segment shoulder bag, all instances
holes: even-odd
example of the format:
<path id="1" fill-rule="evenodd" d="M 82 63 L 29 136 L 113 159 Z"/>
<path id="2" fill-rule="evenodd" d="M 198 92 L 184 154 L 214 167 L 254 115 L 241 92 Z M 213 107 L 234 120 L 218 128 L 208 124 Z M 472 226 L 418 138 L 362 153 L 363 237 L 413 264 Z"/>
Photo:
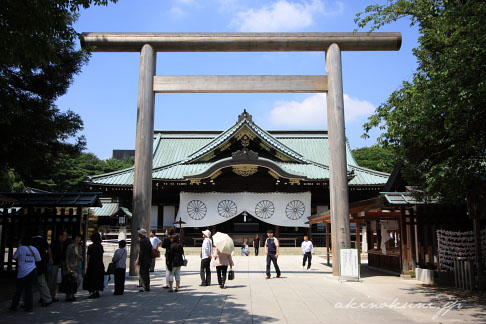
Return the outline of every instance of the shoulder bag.
<path id="1" fill-rule="evenodd" d="M 160 250 L 159 252 L 158 248 L 152 248 L 151 253 L 151 257 L 154 258 L 159 258 L 160 256 Z"/>
<path id="2" fill-rule="evenodd" d="M 115 274 L 116 266 L 116 264 L 121 260 L 121 256 L 120 259 L 119 259 L 115 261 L 110 262 L 107 269 L 106 274 L 108 275 Z M 126 250 L 125 249 L 123 256 L 126 252 Z"/>
<path id="3" fill-rule="evenodd" d="M 186 260 L 184 253 L 183 255 L 183 261 L 182 266 L 187 266 L 188 262 L 187 258 Z"/>

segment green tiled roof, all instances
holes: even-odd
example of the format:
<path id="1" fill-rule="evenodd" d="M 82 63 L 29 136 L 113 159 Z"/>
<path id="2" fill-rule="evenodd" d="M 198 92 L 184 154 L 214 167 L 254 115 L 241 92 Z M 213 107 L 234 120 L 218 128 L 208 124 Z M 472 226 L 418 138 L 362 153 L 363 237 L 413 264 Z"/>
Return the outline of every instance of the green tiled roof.
<path id="1" fill-rule="evenodd" d="M 19 193 L 9 192 L 7 193 L 0 193 L 4 197 L 14 200 L 13 207 L 87 207 L 101 206 L 100 198 L 101 194 L 100 192 L 78 192 L 56 193 Z"/>
<path id="2" fill-rule="evenodd" d="M 132 217 L 132 213 L 126 208 L 124 207 L 120 207 L 118 202 L 114 202 L 109 198 L 101 198 L 100 200 L 102 204 L 102 206 L 93 208 L 95 217 L 112 217 L 116 215 L 119 211 L 123 212 L 126 216 L 131 217 Z"/>
<path id="3" fill-rule="evenodd" d="M 98 207 L 94 208 L 94 215 L 98 217 L 110 217 L 116 214 L 118 210 L 119 206 L 119 204 L 118 203 L 106 202 L 102 202 L 102 207 Z"/>
<path id="4" fill-rule="evenodd" d="M 272 160 L 273 163 L 289 174 L 299 175 L 310 180 L 329 180 L 329 147 L 327 131 L 264 131 L 251 120 L 251 116 L 248 118 L 242 118 L 230 128 L 225 131 L 156 131 L 154 135 L 153 171 L 152 178 L 157 180 L 180 181 L 185 177 L 197 175 L 203 173 L 220 161 L 199 162 L 198 159 L 224 144 L 243 127 L 247 127 L 264 142 L 280 153 L 289 157 L 293 162 L 284 162 L 277 160 Z M 354 173 L 354 177 L 348 184 L 357 186 L 370 185 L 384 185 L 388 179 L 389 174 L 363 168 L 358 166 L 351 153 L 351 149 L 347 145 L 347 151 L 348 172 Z M 90 183 L 99 185 L 124 186 L 133 186 L 134 176 L 133 168 L 123 170 L 90 177 Z M 260 157 L 259 161 L 266 160 Z"/>
<path id="5" fill-rule="evenodd" d="M 428 195 L 423 196 L 421 200 L 419 200 L 410 192 L 380 192 L 380 195 L 385 198 L 388 204 L 395 205 L 407 205 L 430 204 L 436 204 L 440 203 L 440 197 L 435 197 Z"/>
<path id="6" fill-rule="evenodd" d="M 187 163 L 195 161 L 200 157 L 210 152 L 223 144 L 245 126 L 253 132 L 269 145 L 278 151 L 298 161 L 305 163 L 307 160 L 302 155 L 288 147 L 269 133 L 265 131 L 255 124 L 251 118 L 242 118 L 229 129 L 225 131 L 215 138 L 209 143 L 187 157 L 183 162 Z"/>

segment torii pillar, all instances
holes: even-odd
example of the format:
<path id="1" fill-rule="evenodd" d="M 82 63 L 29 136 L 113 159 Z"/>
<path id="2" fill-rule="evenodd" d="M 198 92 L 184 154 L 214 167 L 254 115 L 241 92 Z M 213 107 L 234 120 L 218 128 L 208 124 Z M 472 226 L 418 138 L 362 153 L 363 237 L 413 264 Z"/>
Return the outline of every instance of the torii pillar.
<path id="1" fill-rule="evenodd" d="M 238 93 L 261 92 L 276 92 L 327 93 L 330 163 L 330 199 L 333 252 L 332 257 L 333 275 L 339 275 L 339 248 L 350 248 L 348 192 L 341 55 L 341 51 L 364 51 L 399 50 L 401 45 L 401 33 L 396 33 L 83 33 L 81 37 L 82 46 L 93 51 L 106 52 L 141 52 L 138 102 L 135 168 L 133 199 L 132 237 L 130 263 L 130 275 L 136 275 L 138 270 L 135 264 L 139 249 L 137 237 L 138 228 L 149 229 L 152 194 L 152 155 L 154 112 L 154 94 L 158 92 L 171 93 L 207 93 L 230 92 Z M 326 52 L 326 64 L 327 76 L 296 76 L 274 75 L 239 76 L 155 76 L 156 52 L 271 52 L 273 51 L 317 51 Z"/>

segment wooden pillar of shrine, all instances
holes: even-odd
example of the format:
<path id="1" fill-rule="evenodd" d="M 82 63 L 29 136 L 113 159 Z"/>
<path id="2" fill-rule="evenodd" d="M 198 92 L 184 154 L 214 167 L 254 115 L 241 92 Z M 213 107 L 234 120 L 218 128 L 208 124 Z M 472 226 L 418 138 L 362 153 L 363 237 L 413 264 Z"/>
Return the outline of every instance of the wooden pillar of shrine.
<path id="1" fill-rule="evenodd" d="M 333 257 L 332 268 L 334 277 L 339 275 L 339 249 L 351 247 L 349 220 L 349 207 L 348 188 L 345 133 L 344 112 L 343 86 L 342 73 L 341 48 L 334 42 L 329 47 L 326 53 L 326 68 L 328 76 L 327 112 L 329 133 L 329 140 L 330 162 L 329 164 L 330 174 L 329 186 L 330 190 L 330 204 L 332 235 Z"/>
<path id="2" fill-rule="evenodd" d="M 139 229 L 143 228 L 150 231 L 150 223 L 152 196 L 153 137 L 154 123 L 154 114 L 155 94 L 153 91 L 153 85 L 156 68 L 156 52 L 150 44 L 144 44 L 141 50 L 140 58 L 139 81 L 137 112 L 136 140 L 135 149 L 134 181 L 133 192 L 133 213 L 131 225 L 131 246 L 129 274 L 132 276 L 138 274 L 138 268 L 135 264 L 138 257 L 139 247 L 137 238 Z"/>
<path id="3" fill-rule="evenodd" d="M 407 244 L 407 237 L 406 218 L 405 211 L 404 207 L 400 207 L 399 227 L 400 235 L 400 249 L 401 261 L 402 271 L 408 271 L 409 269 L 408 259 Z"/>
<path id="4" fill-rule="evenodd" d="M 331 227 L 329 223 L 327 222 L 325 223 L 326 227 L 326 246 L 327 262 L 328 266 L 330 263 L 330 227 Z"/>

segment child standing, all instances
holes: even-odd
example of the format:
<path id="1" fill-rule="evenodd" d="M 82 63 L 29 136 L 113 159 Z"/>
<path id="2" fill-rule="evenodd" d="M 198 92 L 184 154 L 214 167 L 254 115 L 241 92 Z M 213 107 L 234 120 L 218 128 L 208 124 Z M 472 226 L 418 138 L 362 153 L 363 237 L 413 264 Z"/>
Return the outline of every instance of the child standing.
<path id="1" fill-rule="evenodd" d="M 122 239 L 119 243 L 119 249 L 116 250 L 112 259 L 112 262 L 116 263 L 115 272 L 114 276 L 115 284 L 114 295 L 122 295 L 124 292 L 125 277 L 126 269 L 127 250 L 125 249 L 126 245 L 126 241 Z"/>

